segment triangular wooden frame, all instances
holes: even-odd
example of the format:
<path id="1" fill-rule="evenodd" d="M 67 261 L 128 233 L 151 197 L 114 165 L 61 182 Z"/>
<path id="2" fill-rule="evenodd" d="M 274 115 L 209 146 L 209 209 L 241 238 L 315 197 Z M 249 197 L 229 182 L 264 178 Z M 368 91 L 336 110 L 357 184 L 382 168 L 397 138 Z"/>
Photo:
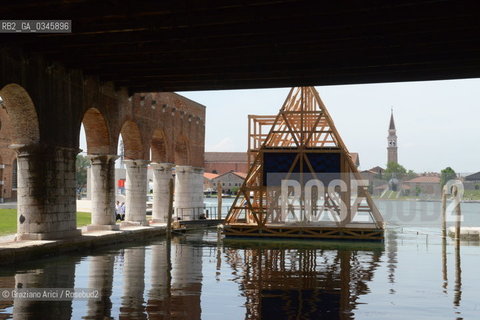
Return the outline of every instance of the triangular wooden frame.
<path id="1" fill-rule="evenodd" d="M 295 170 L 299 171 L 300 180 L 307 173 L 315 176 L 315 171 L 309 159 L 309 154 L 318 153 L 340 153 L 340 180 L 344 182 L 346 187 L 342 192 L 330 193 L 326 191 L 319 195 L 323 200 L 323 205 L 320 214 L 325 211 L 330 212 L 334 220 L 340 211 L 339 203 L 343 202 L 345 218 L 334 222 L 337 227 L 345 227 L 351 225 L 357 212 L 367 212 L 371 219 L 370 224 L 378 229 L 383 229 L 383 218 L 371 198 L 366 187 L 358 187 L 358 197 L 352 201 L 352 180 L 363 180 L 332 120 L 328 111 L 314 87 L 297 87 L 291 89 L 288 96 L 279 112 L 276 116 L 249 116 L 249 156 L 250 168 L 246 178 L 236 197 L 225 220 L 226 225 L 240 224 L 256 225 L 261 228 L 268 228 L 269 224 L 286 223 L 280 218 L 278 208 L 269 207 L 269 197 L 278 197 L 279 190 L 269 191 L 264 181 L 264 156 L 265 152 L 296 153 L 295 157 L 286 176 L 288 178 Z M 299 214 L 303 217 L 296 225 L 321 226 L 322 222 L 305 219 L 305 200 L 302 188 L 302 196 L 299 201 Z"/>

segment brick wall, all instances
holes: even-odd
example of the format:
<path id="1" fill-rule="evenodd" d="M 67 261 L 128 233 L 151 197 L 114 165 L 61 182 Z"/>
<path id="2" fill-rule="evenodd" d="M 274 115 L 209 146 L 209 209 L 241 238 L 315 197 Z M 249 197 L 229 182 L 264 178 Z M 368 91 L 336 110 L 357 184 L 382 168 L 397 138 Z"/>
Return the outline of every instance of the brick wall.
<path id="1" fill-rule="evenodd" d="M 248 167 L 247 163 L 229 162 L 205 162 L 205 172 L 209 172 L 213 173 L 222 174 L 227 172 L 232 171 L 247 173 L 248 171 Z"/>
<path id="2" fill-rule="evenodd" d="M 6 112 L 3 108 L 0 108 L 0 180 L 4 182 L 0 186 L 0 198 L 2 198 L 6 201 L 11 201 L 16 199 L 16 192 L 14 189 L 12 193 L 12 181 L 13 167 L 16 156 L 15 151 L 7 147 L 11 144 L 10 140 L 13 133 L 12 128 L 11 122 Z"/>

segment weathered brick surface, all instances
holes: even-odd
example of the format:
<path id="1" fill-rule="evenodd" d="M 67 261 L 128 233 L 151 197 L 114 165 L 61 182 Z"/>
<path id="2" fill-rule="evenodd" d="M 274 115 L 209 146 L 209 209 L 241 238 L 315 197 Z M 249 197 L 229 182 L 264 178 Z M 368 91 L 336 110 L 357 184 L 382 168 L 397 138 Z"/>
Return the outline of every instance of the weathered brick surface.
<path id="1" fill-rule="evenodd" d="M 205 172 L 213 172 L 219 174 L 223 174 L 227 172 L 232 171 L 246 173 L 248 172 L 248 165 L 247 163 L 225 162 L 208 162 L 210 163 L 205 163 Z"/>
<path id="2" fill-rule="evenodd" d="M 205 157 L 204 164 L 205 172 L 212 172 L 218 174 L 223 174 L 230 171 L 241 172 L 245 173 L 248 172 L 248 157 L 246 152 L 206 152 Z"/>
<path id="3" fill-rule="evenodd" d="M 156 162 L 169 162 L 182 165 L 190 165 L 203 168 L 204 156 L 203 158 L 205 129 L 205 107 L 174 93 L 146 93 L 138 94 L 128 97 L 125 90 L 115 91 L 106 85 L 101 85 L 93 79 L 86 79 L 86 84 L 84 110 L 85 114 L 83 121 L 86 130 L 88 153 L 116 154 L 119 137 L 121 133 L 124 142 L 126 158 L 150 160 Z M 150 149 L 152 154 L 150 158 Z"/>
<path id="4" fill-rule="evenodd" d="M 8 148 L 11 143 L 14 131 L 12 126 L 12 122 L 9 117 L 5 108 L 0 108 L 0 176 L 0 180 L 4 182 L 0 186 L 0 198 L 4 198 L 4 201 L 14 200 L 16 197 L 16 190 L 12 190 L 13 176 L 13 168 L 15 164 L 16 154 L 14 150 Z"/>

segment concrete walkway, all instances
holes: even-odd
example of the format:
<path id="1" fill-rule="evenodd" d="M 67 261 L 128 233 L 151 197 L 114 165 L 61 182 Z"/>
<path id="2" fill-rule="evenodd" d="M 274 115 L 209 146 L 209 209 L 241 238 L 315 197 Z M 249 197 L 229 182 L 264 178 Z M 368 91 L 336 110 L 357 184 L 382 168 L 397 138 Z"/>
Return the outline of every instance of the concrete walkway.
<path id="1" fill-rule="evenodd" d="M 8 242 L 14 241 L 15 238 L 15 234 L 7 234 L 9 235 L 0 236 L 0 247 L 1 247 L 3 243 L 7 243 Z"/>
<path id="2" fill-rule="evenodd" d="M 91 200 L 77 200 L 76 203 L 77 208 L 77 212 L 87 212 L 91 213 Z"/>
<path id="3" fill-rule="evenodd" d="M 77 212 L 90 212 L 91 214 L 91 205 L 92 201 L 88 199 L 84 199 L 80 200 L 77 200 L 76 203 L 77 208 Z M 125 202 L 125 196 L 121 195 L 116 195 L 116 197 L 115 201 Z"/>
<path id="4" fill-rule="evenodd" d="M 166 234 L 166 224 L 153 224 L 149 226 L 124 227 L 119 231 L 105 231 L 83 232 L 81 236 L 75 238 L 60 240 L 13 241 L 15 235 L 1 236 L 0 241 L 5 241 L 0 244 L 0 265 L 5 264 L 10 264 L 33 259 L 61 254 L 66 252 L 97 248 L 103 246 L 152 238 Z"/>
<path id="5" fill-rule="evenodd" d="M 5 203 L 0 203 L 0 209 L 17 209 L 17 202 L 3 202 Z"/>

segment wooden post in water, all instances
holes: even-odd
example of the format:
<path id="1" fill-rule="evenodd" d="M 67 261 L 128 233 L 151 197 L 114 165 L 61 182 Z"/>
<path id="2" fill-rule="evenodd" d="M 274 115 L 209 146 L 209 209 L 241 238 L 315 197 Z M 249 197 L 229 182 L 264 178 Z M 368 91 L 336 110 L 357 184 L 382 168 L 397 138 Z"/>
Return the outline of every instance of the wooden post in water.
<path id="1" fill-rule="evenodd" d="M 445 239 L 447 235 L 446 228 L 446 209 L 447 191 L 447 185 L 445 185 L 442 190 L 442 231 L 442 238 L 444 238 Z"/>
<path id="2" fill-rule="evenodd" d="M 455 279 L 454 294 L 453 303 L 454 301 L 454 306 L 460 306 L 460 303 L 462 295 L 462 291 L 461 260 L 460 247 L 459 238 L 458 236 L 458 240 L 456 237 L 455 252 Z"/>
<path id="3" fill-rule="evenodd" d="M 173 179 L 170 179 L 169 184 L 169 202 L 168 209 L 167 228 L 167 235 L 170 235 L 172 227 L 173 209 L 174 188 L 174 184 Z"/>
<path id="4" fill-rule="evenodd" d="M 460 222 L 461 214 L 460 200 L 458 198 L 457 200 L 458 193 L 458 189 L 457 185 L 454 185 L 452 191 L 453 191 L 453 195 L 456 206 L 455 207 L 456 218 L 455 225 L 455 237 L 456 245 L 460 245 L 461 220 Z"/>
<path id="5" fill-rule="evenodd" d="M 172 270 L 171 247 L 171 240 L 172 240 L 170 232 L 167 232 L 166 242 L 166 246 L 167 270 L 166 269 L 167 276 L 167 280 L 166 287 L 167 293 L 166 302 L 164 306 L 167 317 L 165 318 L 170 319 L 170 315 L 172 314 L 172 304 L 173 306 L 172 299 Z M 173 192 L 171 192 L 172 197 L 171 203 L 173 209 Z M 171 179 L 171 184 L 173 187 L 173 179 Z M 172 219 L 170 214 L 170 224 Z"/>
<path id="6" fill-rule="evenodd" d="M 220 182 L 217 182 L 217 219 L 220 220 L 222 219 L 222 187 Z"/>
<path id="7" fill-rule="evenodd" d="M 454 300 L 454 305 L 459 307 L 462 293 L 461 288 L 462 284 L 461 275 L 461 258 L 460 249 L 461 227 L 461 220 L 460 222 L 461 214 L 460 200 L 458 197 L 458 186 L 454 185 L 452 190 L 455 203 L 456 204 L 455 209 L 455 214 L 456 218 L 455 225 L 455 277 Z"/>
<path id="8" fill-rule="evenodd" d="M 218 228 L 217 231 L 217 254 L 216 258 L 217 262 L 216 267 L 216 271 L 217 278 L 220 274 L 222 259 L 222 248 L 220 244 L 221 244 L 221 236 L 222 232 L 220 228 Z"/>
<path id="9" fill-rule="evenodd" d="M 448 281 L 447 262 L 447 252 L 446 248 L 447 240 L 444 236 L 442 239 L 442 274 L 444 293 L 448 292 L 447 291 Z"/>

